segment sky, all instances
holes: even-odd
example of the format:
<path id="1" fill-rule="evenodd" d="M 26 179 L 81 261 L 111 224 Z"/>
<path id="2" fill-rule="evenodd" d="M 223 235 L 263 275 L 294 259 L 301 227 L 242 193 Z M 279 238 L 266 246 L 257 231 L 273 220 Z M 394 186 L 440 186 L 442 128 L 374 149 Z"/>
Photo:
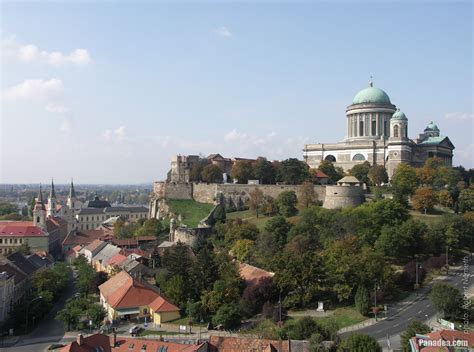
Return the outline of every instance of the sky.
<path id="1" fill-rule="evenodd" d="M 384 90 L 409 119 L 409 136 L 415 139 L 430 121 L 437 123 L 443 135 L 448 135 L 455 146 L 454 164 L 474 168 L 473 57 L 473 2 L 359 1 L 313 2 L 232 1 L 216 2 L 80 1 L 16 2 L 2 1 L 1 6 L 1 56 L 0 183 L 47 183 L 53 176 L 57 183 L 67 183 L 72 177 L 76 183 L 145 183 L 164 179 L 173 155 L 219 153 L 227 157 L 266 157 L 270 159 L 302 158 L 304 144 L 343 141 L 346 131 L 345 110 L 357 92 L 367 86 L 372 75 L 375 86 Z"/>

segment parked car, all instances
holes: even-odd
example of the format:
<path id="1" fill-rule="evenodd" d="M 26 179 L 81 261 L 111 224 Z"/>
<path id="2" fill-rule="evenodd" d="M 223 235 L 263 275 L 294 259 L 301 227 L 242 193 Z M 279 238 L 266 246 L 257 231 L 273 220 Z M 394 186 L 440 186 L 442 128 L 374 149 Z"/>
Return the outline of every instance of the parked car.
<path id="1" fill-rule="evenodd" d="M 133 336 L 135 336 L 142 330 L 141 327 L 137 326 L 134 326 L 130 328 L 129 333 Z"/>

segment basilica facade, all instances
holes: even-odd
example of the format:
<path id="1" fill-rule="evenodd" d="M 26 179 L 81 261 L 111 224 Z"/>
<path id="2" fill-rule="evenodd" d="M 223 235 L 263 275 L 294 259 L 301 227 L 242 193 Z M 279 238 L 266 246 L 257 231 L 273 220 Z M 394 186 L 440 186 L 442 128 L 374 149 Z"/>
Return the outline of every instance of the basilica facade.
<path id="1" fill-rule="evenodd" d="M 454 146 L 447 136 L 442 136 L 437 125 L 431 121 L 417 139 L 410 139 L 408 135 L 408 120 L 405 114 L 393 104 L 386 92 L 376 87 L 370 82 L 369 87 L 362 90 L 356 94 L 351 105 L 346 108 L 346 136 L 344 140 L 336 143 L 306 144 L 303 150 L 304 159 L 311 168 L 317 168 L 322 160 L 328 160 L 347 171 L 357 164 L 367 161 L 372 164 L 385 165 L 389 178 L 400 163 L 406 163 L 416 167 L 422 166 L 428 157 L 440 157 L 447 166 L 452 166 L 452 161 Z"/>

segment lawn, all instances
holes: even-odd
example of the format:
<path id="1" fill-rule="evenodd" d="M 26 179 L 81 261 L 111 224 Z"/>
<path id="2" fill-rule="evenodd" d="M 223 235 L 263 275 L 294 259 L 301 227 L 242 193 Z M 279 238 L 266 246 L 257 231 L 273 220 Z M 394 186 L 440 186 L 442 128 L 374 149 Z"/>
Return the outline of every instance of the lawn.
<path id="1" fill-rule="evenodd" d="M 210 212 L 214 206 L 213 204 L 204 203 L 200 203 L 193 200 L 168 200 L 168 202 L 171 212 L 181 215 L 182 223 L 190 227 L 197 227 L 200 221 L 206 217 Z"/>
<path id="2" fill-rule="evenodd" d="M 323 326 L 327 323 L 330 319 L 336 322 L 339 329 L 356 324 L 368 319 L 369 318 L 362 315 L 353 307 L 345 307 L 341 308 L 337 308 L 332 315 L 325 317 L 316 317 L 315 320 Z"/>
<path id="3" fill-rule="evenodd" d="M 188 317 L 185 317 L 178 319 L 168 322 L 169 324 L 184 325 L 188 325 L 190 318 Z M 193 326 L 198 326 L 206 327 L 208 323 L 204 322 L 202 324 L 196 321 L 193 321 Z"/>

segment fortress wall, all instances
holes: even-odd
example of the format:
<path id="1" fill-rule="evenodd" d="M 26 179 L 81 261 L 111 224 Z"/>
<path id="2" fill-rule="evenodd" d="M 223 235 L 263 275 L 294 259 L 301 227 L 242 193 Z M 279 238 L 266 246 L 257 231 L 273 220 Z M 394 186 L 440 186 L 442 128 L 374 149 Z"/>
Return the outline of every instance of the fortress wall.
<path id="1" fill-rule="evenodd" d="M 195 201 L 203 203 L 214 203 L 218 186 L 218 184 L 196 183 L 194 184 L 193 185 L 193 189 L 192 196 Z"/>
<path id="2" fill-rule="evenodd" d="M 359 205 L 363 203 L 365 199 L 364 195 L 364 191 L 363 187 L 359 186 L 326 186 L 326 195 L 324 201 L 323 207 L 329 209 L 333 209 L 347 207 L 354 207 Z"/>
<path id="3" fill-rule="evenodd" d="M 193 185 L 188 183 L 166 183 L 165 186 L 164 197 L 162 198 L 171 199 L 193 199 L 193 194 L 192 196 L 193 189 Z"/>

